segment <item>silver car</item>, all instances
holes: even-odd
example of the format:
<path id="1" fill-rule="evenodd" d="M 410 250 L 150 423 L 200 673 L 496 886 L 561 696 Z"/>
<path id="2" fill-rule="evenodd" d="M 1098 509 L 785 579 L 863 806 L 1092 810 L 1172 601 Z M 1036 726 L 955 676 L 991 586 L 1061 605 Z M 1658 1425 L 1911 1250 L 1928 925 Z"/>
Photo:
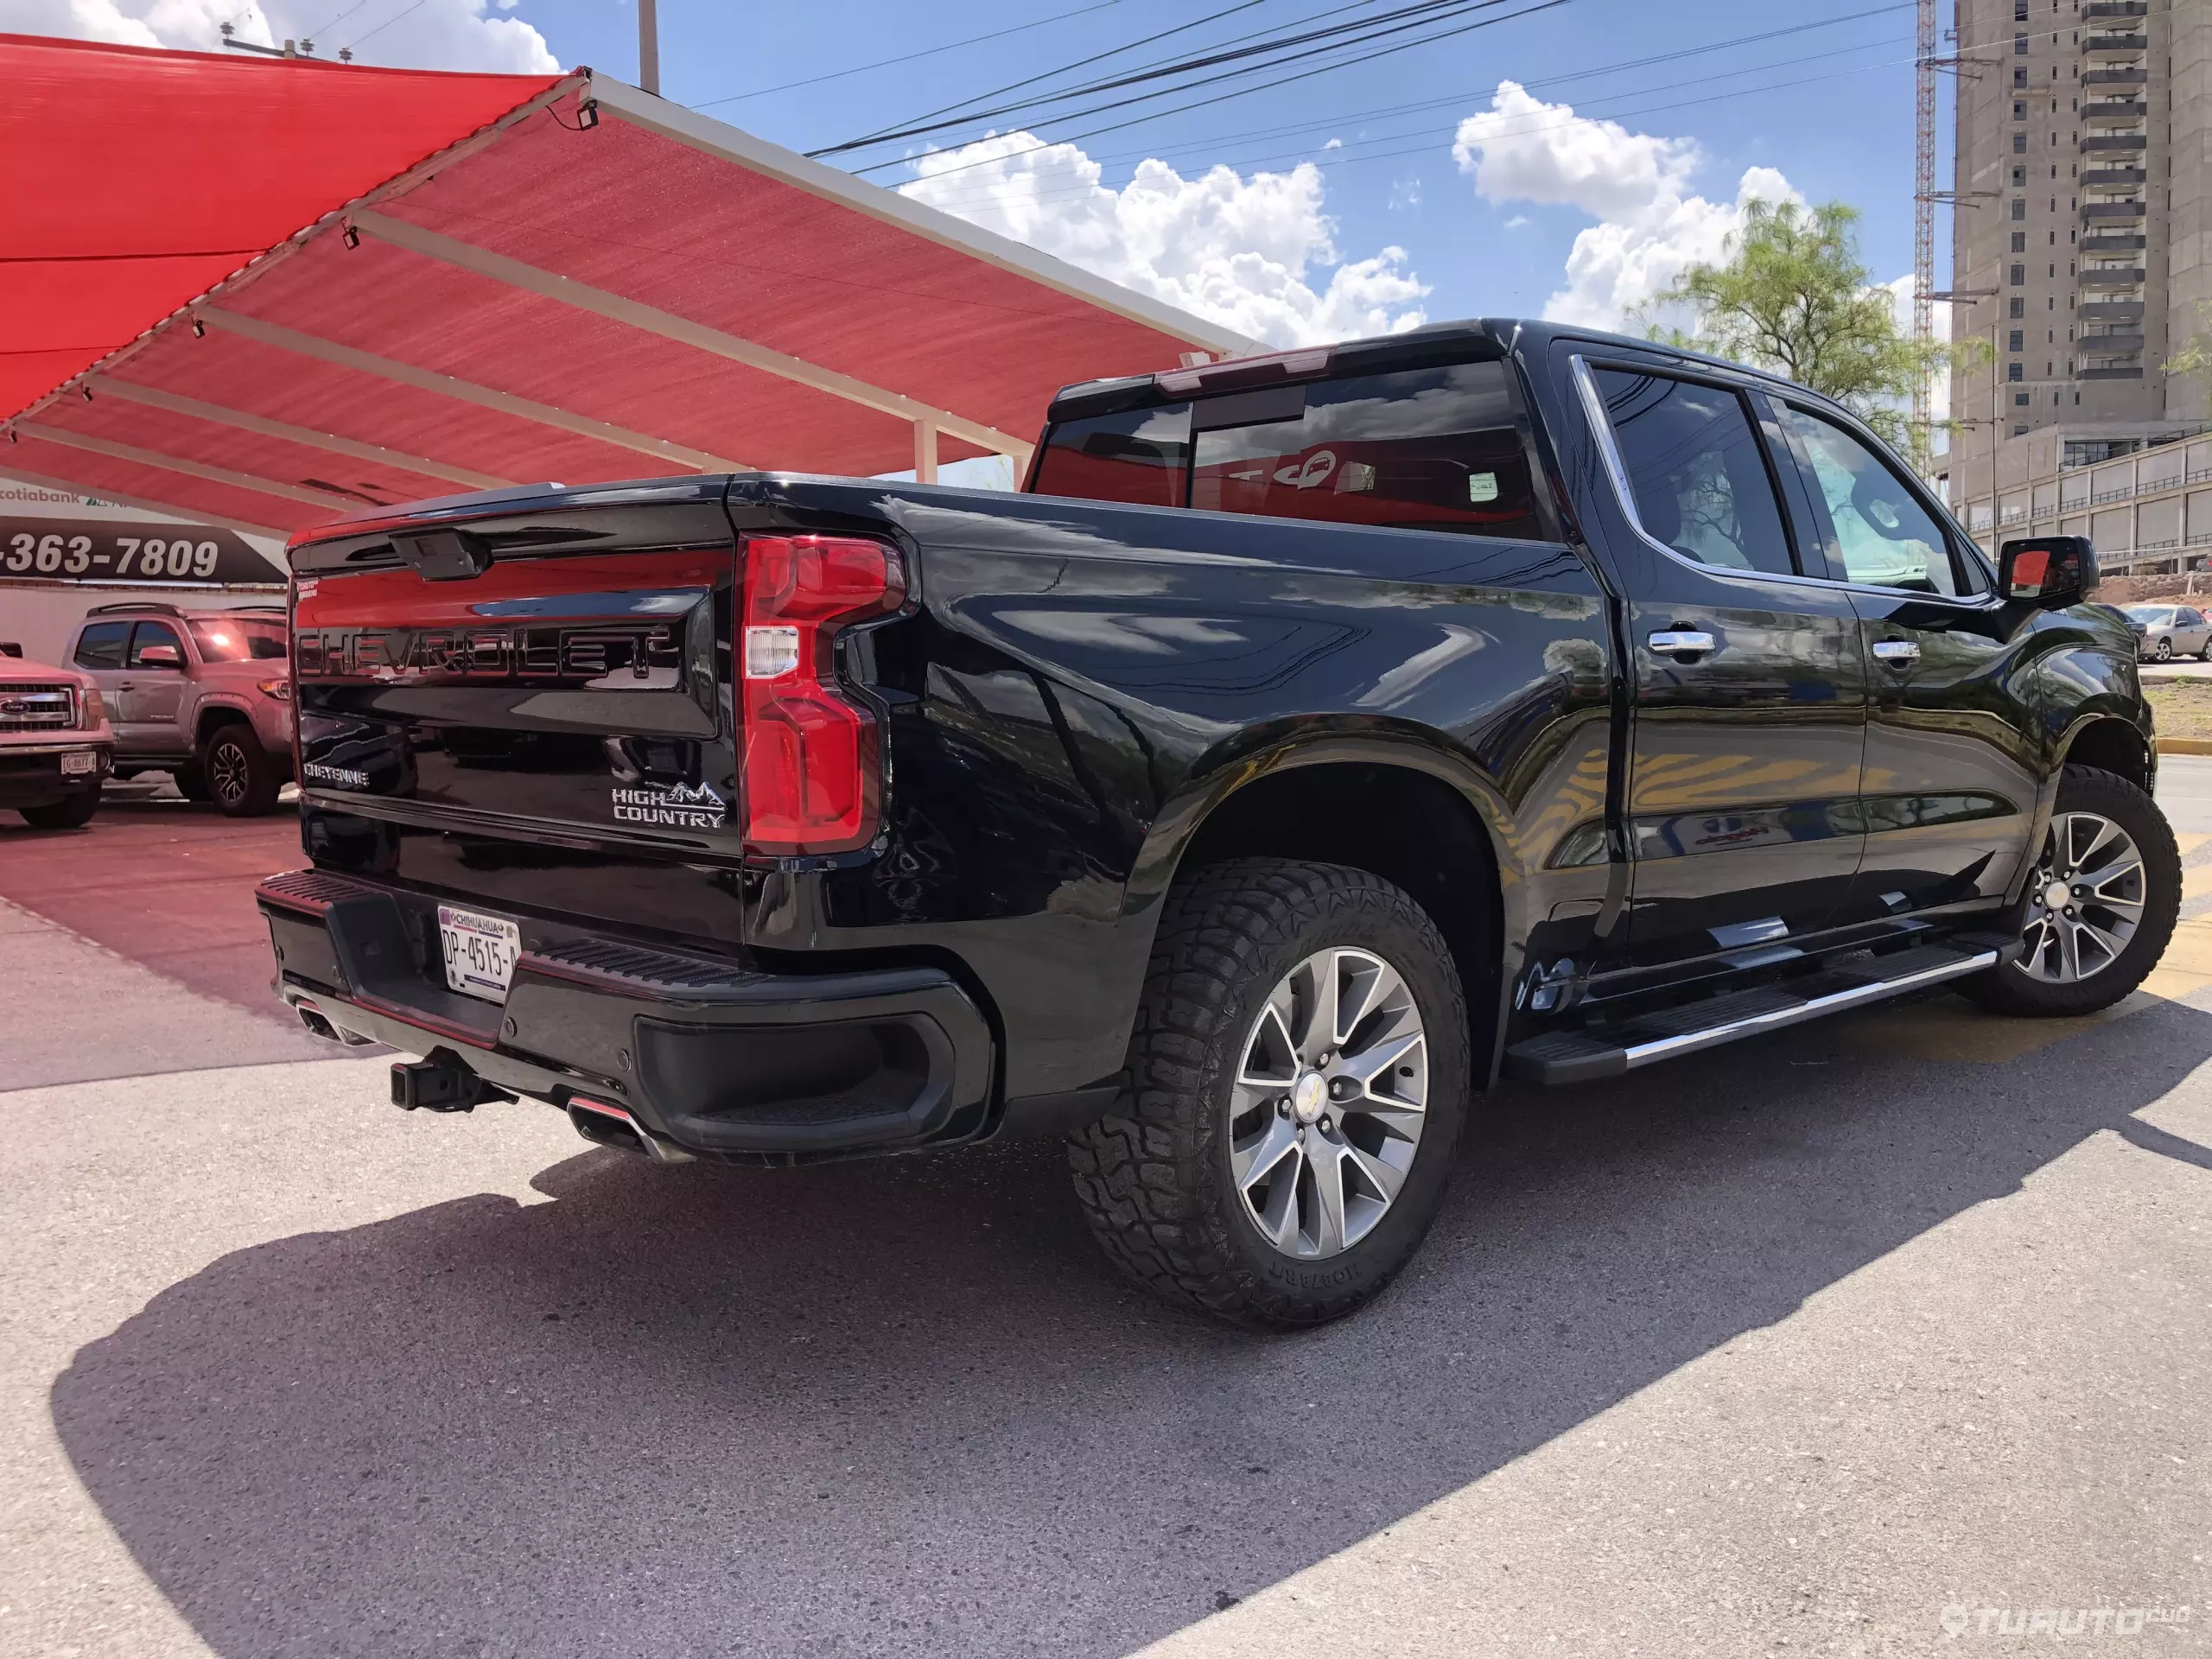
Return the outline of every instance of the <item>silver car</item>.
<path id="1" fill-rule="evenodd" d="M 2168 661 L 2180 656 L 2193 655 L 2202 660 L 2212 660 L 2212 622 L 2201 611 L 2183 604 L 2143 604 L 2126 607 L 2125 612 L 2137 635 L 2139 657 L 2148 660 Z"/>

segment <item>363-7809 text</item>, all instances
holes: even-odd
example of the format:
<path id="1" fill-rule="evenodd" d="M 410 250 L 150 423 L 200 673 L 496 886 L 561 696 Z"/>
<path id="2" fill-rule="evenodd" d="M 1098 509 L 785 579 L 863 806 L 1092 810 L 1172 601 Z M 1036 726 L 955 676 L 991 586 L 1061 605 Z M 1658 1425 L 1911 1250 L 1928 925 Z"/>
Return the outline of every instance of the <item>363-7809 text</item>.
<path id="1" fill-rule="evenodd" d="M 18 531 L 9 537 L 5 553 L 0 553 L 0 571 L 13 575 L 29 575 L 207 578 L 213 575 L 221 550 L 215 541 L 80 533 L 71 535 Z"/>

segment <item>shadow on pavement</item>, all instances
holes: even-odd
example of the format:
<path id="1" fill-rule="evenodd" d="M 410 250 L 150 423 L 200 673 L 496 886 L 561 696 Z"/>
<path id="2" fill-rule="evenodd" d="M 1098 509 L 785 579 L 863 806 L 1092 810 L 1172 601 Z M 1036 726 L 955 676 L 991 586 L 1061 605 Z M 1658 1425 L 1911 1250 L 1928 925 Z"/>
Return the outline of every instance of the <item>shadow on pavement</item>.
<path id="1" fill-rule="evenodd" d="M 78 1475 L 151 1580 L 226 1659 L 296 1656 L 1123 1652 L 1292 1573 L 1485 1474 L 1974 1205 L 1995 1198 L 2100 1129 L 2171 1141 L 2130 1118 L 2212 1054 L 2212 1014 L 2167 1003 L 2002 1066 L 1873 1061 L 1815 1028 L 1600 1089 L 1503 1095 L 1471 1142 L 1448 1208 L 1408 1280 L 1359 1318 L 1299 1338 L 1255 1338 L 1160 1309 L 1113 1279 L 1082 1232 L 1052 1145 L 781 1173 L 655 1168 L 593 1151 L 542 1173 L 542 1205 L 481 1196 L 237 1252 L 162 1294 L 111 1336 L 85 1347 L 52 1391 L 53 1414 Z"/>

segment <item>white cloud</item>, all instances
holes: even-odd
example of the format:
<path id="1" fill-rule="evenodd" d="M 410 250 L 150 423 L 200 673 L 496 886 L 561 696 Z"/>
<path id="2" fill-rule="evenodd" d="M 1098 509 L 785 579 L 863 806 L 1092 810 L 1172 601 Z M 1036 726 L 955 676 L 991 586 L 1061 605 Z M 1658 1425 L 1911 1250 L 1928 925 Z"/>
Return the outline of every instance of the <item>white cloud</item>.
<path id="1" fill-rule="evenodd" d="M 1388 333 L 1417 326 L 1427 319 L 1417 303 L 1428 290 L 1407 270 L 1404 250 L 1389 245 L 1368 258 L 1344 263 L 1334 245 L 1335 224 L 1323 210 L 1323 175 L 1312 164 L 1245 177 L 1224 165 L 1187 180 L 1162 161 L 1146 160 L 1119 191 L 1101 184 L 1101 166 L 1074 144 L 1045 144 L 1027 132 L 1013 132 L 912 159 L 917 175 L 902 193 L 1253 338 L 1285 346 Z M 1318 267 L 1328 270 L 1326 283 L 1317 289 Z"/>
<path id="2" fill-rule="evenodd" d="M 0 32 L 55 35 L 142 46 L 207 51 L 222 50 L 219 24 L 232 22 L 235 39 L 268 46 L 324 29 L 315 41 L 316 56 L 334 59 L 339 48 L 357 42 L 356 61 L 383 66 L 516 73 L 556 73 L 561 67 L 537 28 L 515 17 L 486 16 L 489 5 L 510 10 L 517 0 L 427 0 L 410 10 L 414 0 L 369 0 L 347 16 L 341 0 L 270 0 L 240 10 L 237 0 L 0 0 Z"/>
<path id="3" fill-rule="evenodd" d="M 1542 314 L 1548 318 L 1604 327 L 1621 327 L 1630 311 L 1670 285 L 1688 264 L 1719 259 L 1749 200 L 1802 201 L 1783 175 L 1770 168 L 1751 168 L 1743 175 L 1732 200 L 1715 202 L 1687 189 L 1701 156 L 1693 141 L 1631 132 L 1616 123 L 1577 116 L 1569 104 L 1546 104 L 1510 80 L 1499 82 L 1491 108 L 1463 120 L 1452 151 L 1462 171 L 1473 175 L 1477 190 L 1493 203 L 1522 200 L 1573 207 L 1600 221 L 1578 233 L 1566 264 L 1566 286 L 1548 297 Z"/>

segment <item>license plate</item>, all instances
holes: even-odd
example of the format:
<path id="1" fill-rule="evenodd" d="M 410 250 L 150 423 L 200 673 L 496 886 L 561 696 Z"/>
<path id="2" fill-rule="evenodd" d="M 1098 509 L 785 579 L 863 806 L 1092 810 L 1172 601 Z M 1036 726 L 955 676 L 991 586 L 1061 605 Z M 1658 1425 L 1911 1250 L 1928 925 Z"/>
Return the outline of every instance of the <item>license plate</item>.
<path id="1" fill-rule="evenodd" d="M 503 1004 L 522 948 L 518 925 L 505 918 L 441 904 L 437 911 L 447 983 L 454 991 Z"/>
<path id="2" fill-rule="evenodd" d="M 60 770 L 63 775 L 76 775 L 94 772 L 98 770 L 99 760 L 97 753 L 92 752 L 68 752 L 60 756 Z"/>

